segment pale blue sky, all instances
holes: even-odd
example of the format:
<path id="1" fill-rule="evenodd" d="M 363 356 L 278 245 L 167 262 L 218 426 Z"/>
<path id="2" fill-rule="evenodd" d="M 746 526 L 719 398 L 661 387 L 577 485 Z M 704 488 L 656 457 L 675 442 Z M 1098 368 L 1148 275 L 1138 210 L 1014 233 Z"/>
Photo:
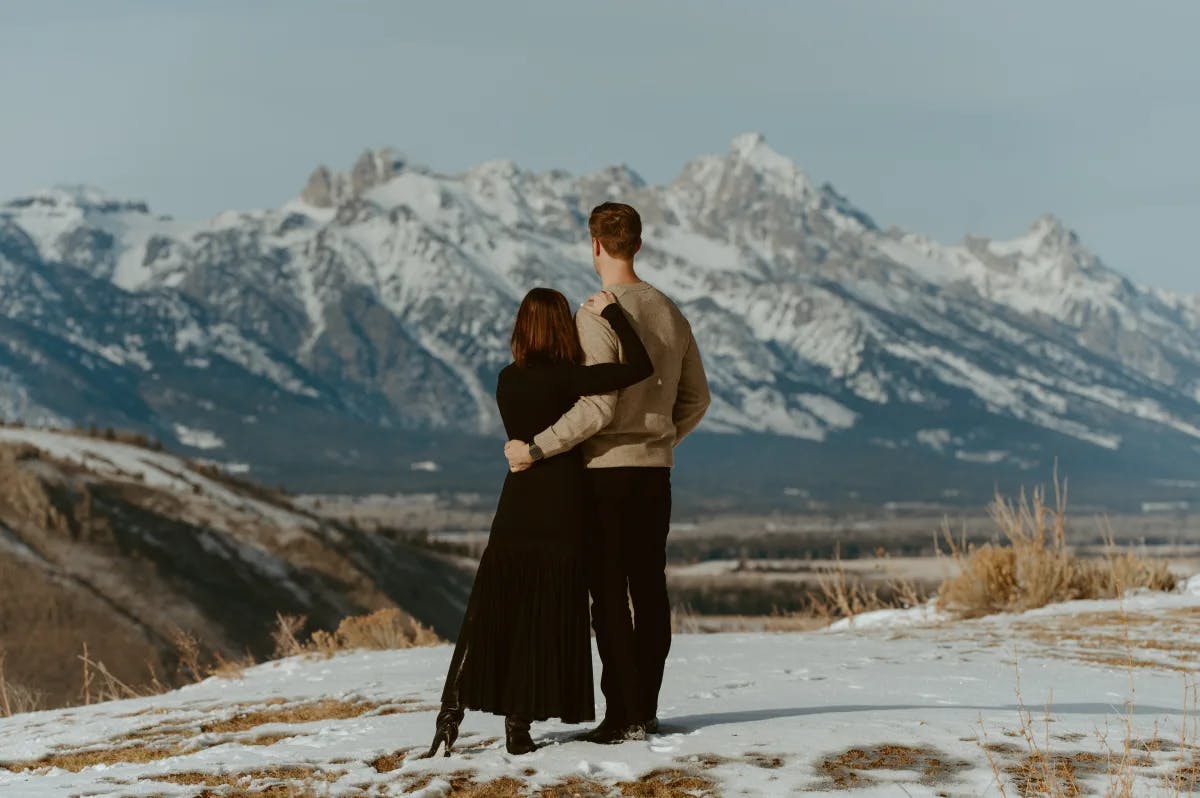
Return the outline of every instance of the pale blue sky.
<path id="1" fill-rule="evenodd" d="M 668 181 L 697 154 L 724 151 L 733 134 L 754 130 L 820 180 L 828 180 L 879 221 L 956 242 L 967 232 L 1013 237 L 1046 210 L 1059 214 L 1110 264 L 1142 282 L 1200 293 L 1200 260 L 1194 244 L 1200 224 L 1200 2 L 1176 2 L 829 0 L 825 2 L 449 2 L 177 2 L 173 0 L 4 0 L 0 10 L 0 198 L 54 183 L 83 182 L 149 201 L 156 211 L 197 218 L 228 208 L 275 206 L 296 193 L 319 162 L 345 170 L 365 147 L 394 146 L 416 161 L 453 172 L 491 158 L 510 157 L 525 167 L 588 170 L 624 161 L 654 183 Z"/>

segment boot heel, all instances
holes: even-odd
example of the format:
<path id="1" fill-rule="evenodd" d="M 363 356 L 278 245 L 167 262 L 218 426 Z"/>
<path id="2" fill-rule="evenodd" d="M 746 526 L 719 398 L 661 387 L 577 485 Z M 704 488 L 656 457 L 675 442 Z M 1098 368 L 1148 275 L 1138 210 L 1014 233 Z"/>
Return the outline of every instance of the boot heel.
<path id="1" fill-rule="evenodd" d="M 444 757 L 450 757 L 459 733 L 459 726 L 465 714 L 462 709 L 452 708 L 443 708 L 437 717 L 435 734 L 430 750 L 421 758 L 431 758 L 436 755 L 437 750 L 444 745 L 445 749 Z"/>

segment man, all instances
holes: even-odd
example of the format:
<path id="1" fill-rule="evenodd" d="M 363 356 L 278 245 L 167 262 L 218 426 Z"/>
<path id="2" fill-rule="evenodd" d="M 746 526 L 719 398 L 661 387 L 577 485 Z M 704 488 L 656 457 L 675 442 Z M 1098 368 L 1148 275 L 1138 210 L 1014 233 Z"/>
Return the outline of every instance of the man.
<path id="1" fill-rule="evenodd" d="M 511 469 L 518 471 L 581 444 L 588 471 L 593 516 L 588 544 L 589 579 L 592 601 L 592 621 L 603 666 L 601 685 L 607 704 L 605 719 L 584 738 L 601 743 L 616 743 L 657 731 L 658 698 L 671 641 L 671 616 L 665 576 L 667 538 L 671 511 L 670 473 L 674 447 L 697 426 L 711 401 L 700 354 L 687 320 L 668 298 L 636 275 L 633 259 L 641 247 L 641 219 L 630 205 L 609 202 L 597 206 L 589 217 L 593 262 L 604 289 L 613 292 L 644 343 L 654 364 L 654 376 L 618 393 L 583 397 L 551 427 L 536 435 L 532 444 L 510 440 L 504 449 Z M 575 321 L 588 363 L 620 362 L 622 355 L 617 338 L 607 323 L 591 313 L 578 313 Z"/>

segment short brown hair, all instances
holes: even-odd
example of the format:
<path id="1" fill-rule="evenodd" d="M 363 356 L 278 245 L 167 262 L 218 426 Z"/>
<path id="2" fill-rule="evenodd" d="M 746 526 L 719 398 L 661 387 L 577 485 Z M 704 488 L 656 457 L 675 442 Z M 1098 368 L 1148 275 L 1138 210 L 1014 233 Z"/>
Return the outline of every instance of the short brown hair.
<path id="1" fill-rule="evenodd" d="M 592 209 L 589 219 L 589 230 L 592 238 L 599 240 L 604 249 L 611 257 L 623 260 L 632 260 L 639 248 L 641 242 L 642 224 L 638 212 L 630 205 L 613 202 L 606 202 Z"/>
<path id="2" fill-rule="evenodd" d="M 518 311 L 511 338 L 511 351 L 516 364 L 521 367 L 536 363 L 583 363 L 584 355 L 568 301 L 559 291 L 539 287 L 531 290 L 524 298 Z"/>

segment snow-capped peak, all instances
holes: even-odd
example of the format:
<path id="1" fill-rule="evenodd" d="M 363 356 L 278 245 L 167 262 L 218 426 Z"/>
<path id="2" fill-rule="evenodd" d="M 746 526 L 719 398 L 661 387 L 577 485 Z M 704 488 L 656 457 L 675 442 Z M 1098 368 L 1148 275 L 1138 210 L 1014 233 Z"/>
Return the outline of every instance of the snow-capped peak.
<path id="1" fill-rule="evenodd" d="M 1062 220 L 1052 214 L 1045 214 L 1034 221 L 1025 234 L 1009 241 L 989 241 L 988 248 L 993 254 L 1003 257 L 1017 256 L 1027 258 L 1032 258 L 1040 255 L 1066 255 L 1079 244 L 1077 235 L 1064 224 Z"/>
<path id="2" fill-rule="evenodd" d="M 768 145 L 764 136 L 759 133 L 750 132 L 738 135 L 732 139 L 730 146 L 730 154 L 736 161 L 745 164 L 764 176 L 810 191 L 814 188 L 808 177 L 793 161 L 777 152 Z"/>
<path id="3" fill-rule="evenodd" d="M 763 134 L 756 132 L 747 132 L 736 136 L 730 141 L 730 151 L 744 158 L 754 157 L 757 152 L 767 152 L 776 157 L 781 157 L 769 147 Z"/>
<path id="4" fill-rule="evenodd" d="M 510 180 L 518 175 L 521 171 L 517 164 L 511 159 L 496 159 L 481 163 L 470 170 L 468 174 L 475 177 L 491 179 L 501 179 Z"/>
<path id="5" fill-rule="evenodd" d="M 1046 213 L 1039 217 L 1031 224 L 1029 234 L 1040 236 L 1044 238 L 1051 237 L 1060 237 L 1066 235 L 1073 235 L 1063 221 L 1057 216 L 1052 213 Z"/>
<path id="6" fill-rule="evenodd" d="M 85 212 L 109 213 L 120 212 L 148 213 L 149 210 L 145 202 L 118 197 L 93 186 L 81 184 L 59 185 L 38 190 L 12 200 L 7 203 L 7 207 L 15 208 L 76 209 Z"/>

